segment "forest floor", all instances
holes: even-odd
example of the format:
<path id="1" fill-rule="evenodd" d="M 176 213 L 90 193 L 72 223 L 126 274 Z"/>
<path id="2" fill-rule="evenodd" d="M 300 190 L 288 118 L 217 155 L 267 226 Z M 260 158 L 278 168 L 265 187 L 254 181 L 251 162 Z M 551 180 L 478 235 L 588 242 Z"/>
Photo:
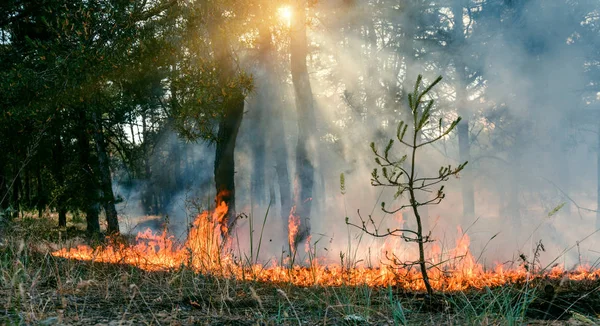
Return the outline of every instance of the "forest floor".
<path id="1" fill-rule="evenodd" d="M 21 219 L 0 228 L 0 324 L 71 325 L 281 325 L 480 325 L 528 324 L 533 325 L 600 325 L 600 282 L 559 284 L 541 283 L 536 286 L 508 285 L 492 289 L 437 294 L 433 299 L 421 293 L 408 293 L 396 288 L 348 287 L 299 287 L 294 285 L 240 281 L 200 275 L 186 268 L 168 272 L 150 272 L 126 265 L 94 263 L 56 258 L 49 253 L 57 248 L 57 243 L 79 239 L 84 233 L 76 227 L 65 230 L 54 228 L 55 221 L 40 219 Z"/>

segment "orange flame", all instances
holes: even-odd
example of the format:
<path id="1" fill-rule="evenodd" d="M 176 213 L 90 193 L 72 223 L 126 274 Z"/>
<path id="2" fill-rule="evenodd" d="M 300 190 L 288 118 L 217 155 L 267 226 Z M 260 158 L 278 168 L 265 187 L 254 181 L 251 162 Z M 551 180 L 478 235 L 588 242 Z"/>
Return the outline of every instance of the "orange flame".
<path id="1" fill-rule="evenodd" d="M 297 207 L 293 206 L 290 212 L 290 214 L 288 220 L 288 240 L 290 248 L 291 249 L 293 255 L 295 253 L 295 249 L 296 245 L 295 243 L 297 234 L 298 234 L 300 223 L 300 218 L 296 213 L 296 208 Z"/>
<path id="2" fill-rule="evenodd" d="M 149 230 L 138 233 L 135 245 L 127 246 L 123 244 L 94 248 L 83 246 L 68 249 L 64 248 L 53 253 L 54 256 L 87 261 L 127 264 L 151 271 L 177 269 L 185 266 L 199 273 L 250 280 L 291 283 L 300 286 L 320 285 L 327 286 L 354 285 L 385 286 L 391 285 L 414 291 L 423 291 L 424 287 L 419 270 L 407 269 L 384 265 L 375 268 L 361 267 L 348 268 L 337 264 L 316 263 L 314 258 L 309 268 L 300 266 L 286 267 L 273 264 L 269 267 L 259 264 L 250 266 L 237 263 L 231 254 L 229 242 L 223 243 L 220 231 L 221 223 L 228 210 L 227 206 L 222 202 L 212 213 L 204 212 L 199 215 L 194 222 L 185 243 L 179 245 L 164 232 L 155 234 Z M 433 289 L 445 291 L 459 291 L 471 288 L 479 289 L 539 278 L 560 280 L 565 279 L 576 281 L 596 281 L 600 279 L 600 270 L 593 270 L 583 265 L 572 271 L 567 271 L 560 265 L 543 274 L 533 274 L 522 267 L 506 270 L 502 264 L 491 270 L 487 270 L 479 264 L 469 250 L 470 240 L 459 227 L 457 240 L 455 249 L 444 252 L 439 246 L 431 248 L 429 260 L 434 266 L 428 271 Z M 291 244 L 298 229 L 299 219 L 292 210 L 289 227 Z M 386 250 L 396 250 L 402 246 L 402 241 L 385 243 Z"/>

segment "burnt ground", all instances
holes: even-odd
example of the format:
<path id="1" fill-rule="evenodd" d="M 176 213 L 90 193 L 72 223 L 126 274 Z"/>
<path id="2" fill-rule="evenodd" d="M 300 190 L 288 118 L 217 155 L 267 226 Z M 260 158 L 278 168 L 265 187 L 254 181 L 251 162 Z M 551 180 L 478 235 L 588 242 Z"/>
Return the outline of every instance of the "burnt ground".
<path id="1" fill-rule="evenodd" d="M 0 324 L 73 325 L 319 325 L 448 325 L 474 324 L 593 325 L 600 324 L 600 281 L 577 282 L 541 280 L 533 284 L 515 284 L 489 289 L 437 294 L 431 298 L 422 293 L 409 293 L 397 288 L 343 287 L 298 287 L 292 285 L 241 281 L 197 274 L 185 268 L 167 272 L 147 272 L 131 266 L 74 261 L 54 257 L 48 254 L 55 247 L 54 243 L 82 235 L 77 229 L 58 230 L 40 221 L 29 221 L 21 224 L 2 227 L 0 242 Z"/>

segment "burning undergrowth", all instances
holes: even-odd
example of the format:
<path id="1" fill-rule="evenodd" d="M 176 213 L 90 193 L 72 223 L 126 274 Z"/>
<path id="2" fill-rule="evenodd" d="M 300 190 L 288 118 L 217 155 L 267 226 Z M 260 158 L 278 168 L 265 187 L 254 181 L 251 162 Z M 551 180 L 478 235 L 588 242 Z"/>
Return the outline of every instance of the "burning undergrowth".
<path id="1" fill-rule="evenodd" d="M 82 246 L 68 250 L 68 243 L 79 240 L 65 235 L 64 230 L 50 228 L 43 220 L 19 221 L 9 229 L 0 230 L 0 308 L 0 324 L 38 323 L 93 324 L 129 323 L 138 324 L 242 324 L 246 325 L 337 324 L 398 324 L 402 325 L 481 324 L 535 324 L 540 320 L 597 321 L 600 294 L 596 274 L 581 268 L 570 273 L 557 269 L 544 274 L 535 264 L 524 264 L 511 274 L 503 271 L 485 276 L 503 286 L 484 287 L 475 277 L 483 278 L 486 271 L 472 258 L 464 258 L 469 245 L 468 237 L 462 237 L 454 250 L 432 249 L 432 264 L 446 262 L 430 270 L 437 270 L 434 285 L 438 289 L 460 279 L 457 274 L 462 267 L 462 291 L 439 291 L 432 302 L 419 285 L 420 280 L 416 271 L 396 270 L 391 263 L 372 268 L 362 267 L 350 268 L 345 262 L 337 265 L 319 258 L 305 261 L 298 257 L 296 265 L 289 260 L 275 265 L 254 265 L 236 258 L 230 243 L 223 244 L 217 230 L 220 211 L 200 214 L 187 242 L 180 242 L 162 233 L 141 232 L 133 243 L 104 245 L 96 248 Z M 381 250 L 390 252 L 396 244 L 387 241 Z M 297 247 L 299 256 L 307 249 L 305 244 Z M 439 259 L 449 255 L 457 256 L 452 263 L 449 258 Z M 315 251 L 313 241 L 309 249 Z M 409 277 L 413 278 L 412 290 Z M 56 244 L 64 246 L 62 250 Z"/>
<path id="2" fill-rule="evenodd" d="M 305 260 L 296 259 L 298 253 L 292 248 L 291 255 L 279 261 L 275 258 L 263 264 L 242 258 L 242 254 L 236 255 L 231 237 L 225 243 L 221 236 L 222 223 L 228 208 L 223 204 L 211 212 L 203 212 L 197 216 L 184 243 L 178 243 L 166 231 L 154 233 L 149 229 L 138 234 L 133 244 L 115 243 L 94 248 L 84 245 L 61 249 L 52 253 L 53 256 L 85 261 L 131 265 L 147 271 L 171 271 L 186 267 L 197 273 L 230 279 L 291 284 L 298 286 L 348 286 L 393 287 L 409 291 L 421 292 L 425 288 L 418 268 L 406 267 L 411 255 L 394 251 L 403 245 L 403 240 L 387 241 L 380 250 L 385 259 L 378 266 L 350 265 L 343 262 L 336 262 L 316 256 L 310 237 L 304 246 L 294 245 L 294 232 L 298 227 L 295 219 L 290 219 L 289 230 L 290 248 L 303 247 L 309 257 Z M 521 262 L 508 267 L 499 263 L 493 268 L 487 268 L 474 257 L 469 248 L 471 239 L 458 228 L 459 237 L 453 250 L 444 250 L 434 245 L 428 253 L 429 271 L 432 286 L 436 291 L 451 292 L 498 287 L 511 284 L 530 284 L 541 281 L 558 282 L 572 281 L 593 282 L 600 280 L 600 270 L 582 266 L 569 270 L 557 264 L 544 268 L 522 256 Z"/>

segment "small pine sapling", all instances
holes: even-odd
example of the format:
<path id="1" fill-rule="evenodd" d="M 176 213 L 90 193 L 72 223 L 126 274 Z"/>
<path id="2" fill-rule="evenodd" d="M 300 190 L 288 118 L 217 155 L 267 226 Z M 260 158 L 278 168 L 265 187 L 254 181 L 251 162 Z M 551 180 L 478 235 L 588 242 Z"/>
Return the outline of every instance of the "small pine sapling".
<path id="1" fill-rule="evenodd" d="M 382 210 L 387 213 L 392 214 L 407 208 L 411 209 L 416 221 L 417 229 L 404 229 L 400 228 L 380 230 L 372 218 L 365 219 L 359 214 L 361 224 L 352 224 L 347 217 L 345 222 L 374 237 L 398 236 L 408 242 L 417 243 L 419 248 L 419 259 L 412 262 L 402 262 L 401 264 L 406 267 L 418 265 L 421 271 L 424 284 L 429 296 L 434 293 L 428 276 L 424 245 L 432 241 L 430 231 L 426 235 L 423 229 L 422 217 L 419 210 L 422 206 L 439 204 L 445 196 L 443 183 L 452 176 L 456 176 L 465 168 L 467 161 L 455 167 L 450 165 L 440 167 L 437 175 L 423 177 L 417 176 L 416 170 L 417 155 L 422 148 L 438 141 L 449 135 L 457 126 L 461 119 L 460 117 L 451 122 L 449 126 L 444 126 L 441 117 L 438 121 L 438 132 L 426 141 L 420 142 L 420 136 L 424 130 L 431 122 L 431 112 L 434 102 L 431 98 L 424 100 L 425 96 L 442 80 L 441 76 L 421 91 L 422 76 L 419 75 L 415 84 L 414 91 L 408 95 L 408 103 L 411 111 L 412 123 L 401 121 L 398 126 L 396 136 L 397 140 L 391 139 L 382 152 L 377 149 L 375 143 L 371 143 L 371 148 L 375 156 L 375 161 L 378 167 L 373 170 L 371 182 L 373 186 L 393 187 L 397 189 L 395 198 L 408 198 L 408 202 L 395 209 L 386 209 L 386 204 L 382 201 Z M 396 141 L 408 148 L 408 153 L 398 158 L 394 158 L 391 151 Z M 422 200 L 417 199 L 418 192 L 428 194 L 427 198 Z M 432 192 L 431 187 L 438 188 Z"/>

